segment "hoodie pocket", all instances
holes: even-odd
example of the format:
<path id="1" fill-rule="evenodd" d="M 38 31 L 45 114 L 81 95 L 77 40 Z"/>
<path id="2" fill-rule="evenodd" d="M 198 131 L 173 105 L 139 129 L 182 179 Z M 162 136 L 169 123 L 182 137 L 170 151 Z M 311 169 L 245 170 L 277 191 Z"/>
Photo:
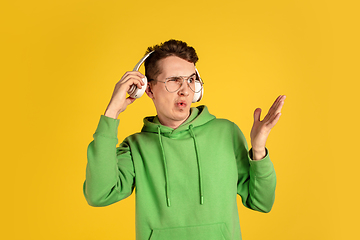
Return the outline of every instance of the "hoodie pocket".
<path id="1" fill-rule="evenodd" d="M 230 234 L 227 228 L 225 223 L 217 223 L 215 224 L 201 225 L 182 227 L 167 228 L 159 229 L 153 229 L 151 236 L 149 240 L 170 240 L 168 239 L 175 240 L 230 240 Z"/>

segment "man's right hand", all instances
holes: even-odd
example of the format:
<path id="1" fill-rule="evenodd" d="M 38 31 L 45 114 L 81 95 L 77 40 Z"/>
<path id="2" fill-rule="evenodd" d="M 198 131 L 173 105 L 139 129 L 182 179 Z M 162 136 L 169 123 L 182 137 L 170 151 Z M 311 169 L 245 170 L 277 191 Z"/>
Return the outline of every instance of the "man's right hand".
<path id="1" fill-rule="evenodd" d="M 104 114 L 105 116 L 117 119 L 119 114 L 124 111 L 129 104 L 133 103 L 136 99 L 131 97 L 126 97 L 126 95 L 132 85 L 134 84 L 139 88 L 146 87 L 148 86 L 144 86 L 144 82 L 142 80 L 145 76 L 138 71 L 130 71 L 125 73 L 121 79 L 116 83 L 111 99 Z"/>

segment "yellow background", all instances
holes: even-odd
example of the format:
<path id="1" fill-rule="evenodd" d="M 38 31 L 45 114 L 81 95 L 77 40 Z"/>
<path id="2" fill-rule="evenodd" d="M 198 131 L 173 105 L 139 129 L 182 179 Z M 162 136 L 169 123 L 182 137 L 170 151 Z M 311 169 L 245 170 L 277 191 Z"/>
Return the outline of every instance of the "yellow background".
<path id="1" fill-rule="evenodd" d="M 255 108 L 262 107 L 264 115 L 278 95 L 286 93 L 287 97 L 279 123 L 272 131 L 267 143 L 278 177 L 275 203 L 272 212 L 264 214 L 249 210 L 239 204 L 240 219 L 243 238 L 247 240 L 279 239 L 358 239 L 359 209 L 359 152 L 358 95 L 359 41 L 358 6 L 350 2 L 335 3 L 330 1 L 238 1 L 234 0 L 212 1 L 105 1 L 58 0 L 54 1 L 10 1 L 3 3 L 0 11 L 1 29 L 1 166 L 0 174 L 1 190 L 1 239 L 135 239 L 134 195 L 116 204 L 103 208 L 94 208 L 87 205 L 82 192 L 86 163 L 86 148 L 109 101 L 115 84 L 127 70 L 131 70 L 143 55 L 147 47 L 173 38 L 183 40 L 195 47 L 200 58 L 197 67 L 205 83 L 205 95 L 201 103 L 208 106 L 211 113 L 220 118 L 230 119 L 240 126 L 248 141 Z M 142 117 L 156 114 L 149 97 L 141 97 L 120 116 L 119 141 L 142 128 Z"/>

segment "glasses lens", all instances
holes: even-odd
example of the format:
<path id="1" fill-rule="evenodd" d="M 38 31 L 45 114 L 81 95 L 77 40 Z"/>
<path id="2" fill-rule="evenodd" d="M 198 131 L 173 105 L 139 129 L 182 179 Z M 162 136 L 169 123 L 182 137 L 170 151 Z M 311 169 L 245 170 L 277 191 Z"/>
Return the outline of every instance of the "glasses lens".
<path id="1" fill-rule="evenodd" d="M 183 80 L 181 77 L 172 77 L 168 79 L 167 79 L 165 83 L 166 87 L 169 92 L 174 92 L 178 90 L 182 86 Z"/>
<path id="2" fill-rule="evenodd" d="M 196 93 L 200 92 L 202 89 L 202 82 L 200 80 L 196 79 L 196 76 L 193 76 L 188 79 L 188 84 L 191 90 Z"/>

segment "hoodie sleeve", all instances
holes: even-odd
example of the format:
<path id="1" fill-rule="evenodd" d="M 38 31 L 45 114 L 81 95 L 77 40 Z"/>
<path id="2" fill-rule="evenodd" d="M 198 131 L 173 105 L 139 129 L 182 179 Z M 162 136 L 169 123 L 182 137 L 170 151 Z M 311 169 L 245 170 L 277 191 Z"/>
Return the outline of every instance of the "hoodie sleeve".
<path id="1" fill-rule="evenodd" d="M 262 212 L 270 212 L 274 202 L 275 197 L 276 177 L 274 167 L 269 157 L 268 151 L 266 148 L 266 155 L 263 159 L 255 161 L 251 159 L 251 148 L 249 152 L 245 137 L 237 125 L 234 124 L 234 143 L 237 162 L 238 174 L 237 193 L 241 196 L 243 205 L 251 209 Z"/>
<path id="2" fill-rule="evenodd" d="M 119 123 L 119 119 L 113 119 L 102 115 L 99 122 L 96 132 L 93 136 L 94 140 L 88 145 L 87 156 L 88 161 L 86 169 L 86 179 L 83 186 L 84 195 L 89 205 L 97 207 L 106 206 L 121 200 L 131 195 L 134 188 L 134 180 L 135 174 L 129 145 L 126 140 L 116 149 L 116 144 L 118 143 L 117 134 L 117 130 Z"/>

